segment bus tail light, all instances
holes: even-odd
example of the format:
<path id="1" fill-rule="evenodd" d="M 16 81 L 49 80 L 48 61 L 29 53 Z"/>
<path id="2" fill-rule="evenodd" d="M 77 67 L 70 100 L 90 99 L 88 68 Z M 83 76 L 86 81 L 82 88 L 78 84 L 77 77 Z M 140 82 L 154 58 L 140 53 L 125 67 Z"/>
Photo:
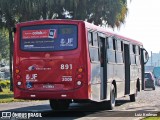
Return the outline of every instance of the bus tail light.
<path id="1" fill-rule="evenodd" d="M 16 76 L 15 74 L 15 78 L 17 79 L 17 85 L 21 88 L 22 87 L 22 83 L 21 78 L 20 71 L 17 67 L 15 70 Z"/>
<path id="2" fill-rule="evenodd" d="M 76 89 L 77 88 L 81 86 L 82 86 L 83 82 L 84 74 L 84 69 L 82 67 L 78 67 L 80 68 L 77 68 L 76 78 L 75 85 Z"/>
<path id="3" fill-rule="evenodd" d="M 83 76 L 80 74 L 78 74 L 77 77 L 78 79 L 82 79 Z"/>
<path id="4" fill-rule="evenodd" d="M 22 85 L 22 83 L 23 82 L 19 81 L 17 83 L 18 86 Z"/>
<path id="5" fill-rule="evenodd" d="M 80 67 L 78 70 L 79 73 L 82 73 L 83 71 L 82 67 L 81 69 Z"/>
<path id="6" fill-rule="evenodd" d="M 80 81 L 81 80 L 77 81 L 77 85 L 79 86 L 83 83 Z"/>
<path id="7" fill-rule="evenodd" d="M 15 70 L 16 74 L 20 73 L 20 71 L 21 70 L 17 69 Z"/>
<path id="8" fill-rule="evenodd" d="M 20 75 L 16 75 L 16 79 L 18 80 L 22 77 Z"/>

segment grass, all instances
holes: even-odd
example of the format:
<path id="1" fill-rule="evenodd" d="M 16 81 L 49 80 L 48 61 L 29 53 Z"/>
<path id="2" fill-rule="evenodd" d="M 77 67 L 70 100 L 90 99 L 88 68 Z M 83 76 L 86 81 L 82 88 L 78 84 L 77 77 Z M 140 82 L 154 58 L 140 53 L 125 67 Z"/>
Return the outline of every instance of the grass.
<path id="1" fill-rule="evenodd" d="M 143 119 L 141 120 L 160 120 L 160 117 L 148 117 Z"/>
<path id="2" fill-rule="evenodd" d="M 141 119 L 144 120 L 160 120 L 160 112 L 158 112 L 157 115 L 157 117 L 148 117 Z"/>
<path id="3" fill-rule="evenodd" d="M 0 103 L 4 103 L 15 102 L 21 102 L 28 101 L 28 100 L 14 99 L 13 95 L 13 91 L 12 93 L 9 89 L 5 88 L 4 90 L 3 88 L 3 92 L 0 92 Z"/>

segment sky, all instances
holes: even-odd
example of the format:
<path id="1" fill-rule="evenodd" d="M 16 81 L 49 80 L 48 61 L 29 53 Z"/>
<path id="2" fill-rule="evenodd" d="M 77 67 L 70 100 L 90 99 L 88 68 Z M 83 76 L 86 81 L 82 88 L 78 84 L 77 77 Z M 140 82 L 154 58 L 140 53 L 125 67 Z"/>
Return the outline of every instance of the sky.
<path id="1" fill-rule="evenodd" d="M 154 53 L 159 53 L 160 51 L 160 0 L 130 0 L 132 1 L 128 0 L 128 13 L 125 22 L 125 24 L 121 26 L 119 30 L 114 30 L 116 33 L 132 39 L 139 41 L 143 43 L 145 49 L 150 53 L 151 51 Z"/>

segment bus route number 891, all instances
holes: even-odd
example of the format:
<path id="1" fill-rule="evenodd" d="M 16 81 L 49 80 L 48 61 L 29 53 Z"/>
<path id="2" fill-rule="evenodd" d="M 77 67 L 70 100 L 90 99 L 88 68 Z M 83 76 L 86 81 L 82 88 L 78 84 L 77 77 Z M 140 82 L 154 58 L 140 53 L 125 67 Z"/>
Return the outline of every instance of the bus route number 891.
<path id="1" fill-rule="evenodd" d="M 70 69 L 71 71 L 72 67 L 72 64 L 61 64 L 60 67 L 61 70 L 66 70 Z"/>

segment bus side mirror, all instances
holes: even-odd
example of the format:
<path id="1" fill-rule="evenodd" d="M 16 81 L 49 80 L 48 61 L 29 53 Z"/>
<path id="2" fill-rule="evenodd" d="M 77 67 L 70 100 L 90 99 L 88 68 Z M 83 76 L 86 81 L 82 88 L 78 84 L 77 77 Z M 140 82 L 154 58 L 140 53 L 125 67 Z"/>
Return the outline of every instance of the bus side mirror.
<path id="1" fill-rule="evenodd" d="M 145 65 L 147 63 L 149 59 L 149 55 L 147 51 L 144 49 L 143 50 L 144 63 Z"/>

